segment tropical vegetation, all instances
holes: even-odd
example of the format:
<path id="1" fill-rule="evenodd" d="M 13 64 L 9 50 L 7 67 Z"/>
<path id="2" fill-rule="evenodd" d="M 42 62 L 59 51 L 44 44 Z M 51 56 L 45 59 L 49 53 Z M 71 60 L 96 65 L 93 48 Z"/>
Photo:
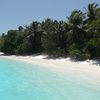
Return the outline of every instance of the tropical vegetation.
<path id="1" fill-rule="evenodd" d="M 6 54 L 29 54 L 42 53 L 46 53 L 50 55 L 59 56 L 69 56 L 83 60 L 88 59 L 99 58 L 100 56 L 100 9 L 99 5 L 95 3 L 92 3 L 88 5 L 89 6 L 85 9 L 86 11 L 85 12 L 78 10 L 73 10 L 70 16 L 68 18 L 67 16 L 67 21 L 62 21 L 64 20 L 59 21 L 48 18 L 42 22 L 34 21 L 29 25 L 23 26 L 19 26 L 17 30 L 9 30 L 6 35 L 3 33 L 1 37 L 0 35 L 0 51 L 5 53 Z"/>

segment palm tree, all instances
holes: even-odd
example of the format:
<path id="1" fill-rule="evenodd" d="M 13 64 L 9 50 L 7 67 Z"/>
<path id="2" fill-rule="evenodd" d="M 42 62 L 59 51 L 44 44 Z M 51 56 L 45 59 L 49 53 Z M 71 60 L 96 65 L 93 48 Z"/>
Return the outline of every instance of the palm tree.
<path id="1" fill-rule="evenodd" d="M 88 5 L 87 14 L 89 22 L 90 21 L 95 20 L 97 15 L 97 10 L 98 4 L 94 3 L 92 3 Z"/>
<path id="2" fill-rule="evenodd" d="M 84 17 L 84 14 L 79 10 L 74 10 L 71 14 L 69 18 L 68 16 L 69 23 L 75 25 L 73 26 L 80 25 L 81 24 Z"/>
<path id="3" fill-rule="evenodd" d="M 83 39 L 86 32 L 82 29 L 83 27 L 83 21 L 85 17 L 84 13 L 79 10 L 75 10 L 71 13 L 70 17 L 68 17 L 69 22 L 70 30 L 68 34 L 68 37 L 69 41 L 73 43 L 74 42 L 78 42 L 78 43 L 82 41 L 83 41 L 82 37 Z"/>

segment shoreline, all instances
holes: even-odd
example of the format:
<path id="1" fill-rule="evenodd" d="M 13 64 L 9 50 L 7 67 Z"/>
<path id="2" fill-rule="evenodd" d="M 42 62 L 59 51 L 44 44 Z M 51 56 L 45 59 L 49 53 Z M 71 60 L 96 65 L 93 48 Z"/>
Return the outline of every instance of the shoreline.
<path id="1" fill-rule="evenodd" d="M 93 85 L 97 87 L 99 86 L 100 88 L 100 65 L 93 65 L 89 62 L 91 61 L 73 62 L 69 59 L 71 58 L 65 58 L 49 59 L 48 60 L 47 55 L 41 55 L 33 56 L 35 55 L 27 56 L 18 56 L 14 55 L 10 56 L 5 56 L 1 55 L 0 57 L 3 58 L 1 57 L 9 59 L 16 60 L 24 61 L 24 62 L 32 64 L 41 65 L 41 67 L 46 68 L 55 72 L 59 72 L 60 74 L 71 75 L 74 79 L 78 80 L 82 79 L 84 81 L 88 82 L 88 83 Z"/>

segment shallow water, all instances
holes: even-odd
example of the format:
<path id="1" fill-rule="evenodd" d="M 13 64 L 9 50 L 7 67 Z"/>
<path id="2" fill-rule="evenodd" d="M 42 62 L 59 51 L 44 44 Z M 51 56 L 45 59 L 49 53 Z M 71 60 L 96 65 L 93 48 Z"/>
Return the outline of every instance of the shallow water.
<path id="1" fill-rule="evenodd" d="M 2 58 L 0 58 L 0 100 L 100 100 L 100 89 L 97 89 L 93 88 L 84 82 L 75 80 L 69 76 L 64 75 L 57 72 L 54 72 L 48 69 L 44 68 L 40 66 L 34 65 L 20 61 L 11 60 Z"/>

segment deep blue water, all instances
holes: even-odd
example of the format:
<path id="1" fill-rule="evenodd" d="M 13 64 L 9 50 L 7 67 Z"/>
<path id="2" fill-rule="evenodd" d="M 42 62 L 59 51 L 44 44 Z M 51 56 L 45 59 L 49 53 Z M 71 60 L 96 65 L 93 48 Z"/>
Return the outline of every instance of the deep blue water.
<path id="1" fill-rule="evenodd" d="M 11 60 L 3 58 L 0 58 L 0 100 L 100 100 L 100 89 L 96 89 L 89 86 L 84 82 L 85 83 L 78 82 L 80 81 L 75 80 L 69 76 L 64 75 L 57 72 L 54 72 L 48 69 L 44 68 L 40 66 L 27 63 L 21 61 Z"/>

